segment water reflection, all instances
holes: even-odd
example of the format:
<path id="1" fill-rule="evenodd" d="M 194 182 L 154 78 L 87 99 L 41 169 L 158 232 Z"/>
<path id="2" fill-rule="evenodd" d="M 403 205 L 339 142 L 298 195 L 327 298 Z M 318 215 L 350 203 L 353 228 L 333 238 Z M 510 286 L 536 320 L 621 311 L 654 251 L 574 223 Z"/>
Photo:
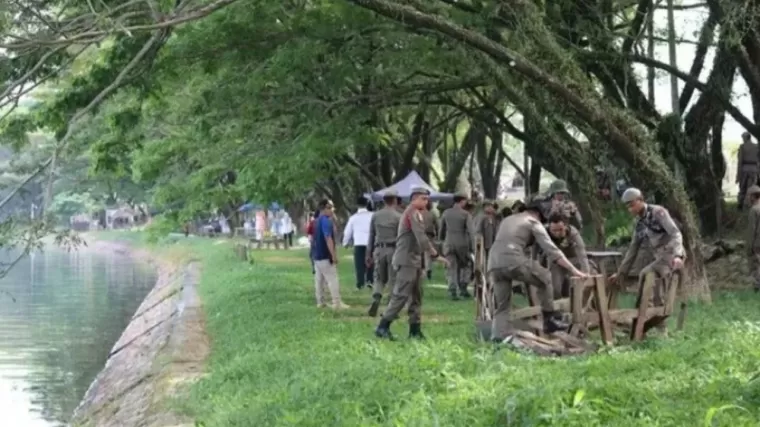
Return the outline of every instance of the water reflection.
<path id="1" fill-rule="evenodd" d="M 20 262 L 0 283 L 0 290 L 6 291 L 16 299 L 15 304 L 7 294 L 0 294 L 0 418 L 3 426 L 26 427 L 64 426 L 89 385 L 106 361 L 108 353 L 156 279 L 151 270 L 117 253 L 72 252 L 49 249 L 42 253 L 35 253 Z"/>

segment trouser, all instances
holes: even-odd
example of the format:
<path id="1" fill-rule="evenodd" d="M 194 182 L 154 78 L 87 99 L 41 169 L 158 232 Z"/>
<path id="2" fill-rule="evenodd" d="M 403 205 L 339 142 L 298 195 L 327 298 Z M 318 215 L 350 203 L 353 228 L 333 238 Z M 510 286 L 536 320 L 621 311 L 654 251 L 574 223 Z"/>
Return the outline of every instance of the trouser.
<path id="1" fill-rule="evenodd" d="M 365 283 L 373 283 L 373 266 L 367 267 L 366 262 L 367 246 L 354 246 L 354 264 L 356 279 L 356 287 L 359 289 L 364 288 Z"/>
<path id="2" fill-rule="evenodd" d="M 513 256 L 507 264 L 511 267 L 497 268 L 490 270 L 488 274 L 494 290 L 495 310 L 492 322 L 492 339 L 502 340 L 510 334 L 509 315 L 512 293 L 512 281 L 520 281 L 537 287 L 541 307 L 543 312 L 554 312 L 553 295 L 553 289 L 550 272 L 536 261 L 525 257 Z"/>
<path id="3" fill-rule="evenodd" d="M 447 278 L 449 291 L 452 295 L 457 293 L 457 289 L 461 293 L 467 292 L 467 287 L 471 280 L 472 276 L 472 268 L 471 261 L 460 251 L 452 251 L 446 254 L 446 257 L 449 264 L 447 268 Z"/>
<path id="4" fill-rule="evenodd" d="M 404 305 L 408 303 L 409 324 L 421 324 L 421 310 L 423 293 L 422 291 L 421 280 L 423 271 L 421 267 L 407 266 L 396 267 L 396 279 L 390 301 L 386 309 L 383 313 L 383 319 L 389 322 L 393 321 L 403 309 Z"/>
<path id="5" fill-rule="evenodd" d="M 739 178 L 739 182 L 738 205 L 741 210 L 746 201 L 746 193 L 749 187 L 757 183 L 758 179 L 758 174 L 756 170 L 753 170 L 744 170 L 740 171 Z"/>
<path id="6" fill-rule="evenodd" d="M 748 260 L 749 272 L 752 279 L 754 288 L 756 289 L 760 289 L 760 252 L 753 252 L 749 254 Z"/>
<path id="7" fill-rule="evenodd" d="M 315 244 L 311 243 L 309 254 L 310 262 L 311 264 L 312 274 L 315 274 L 316 270 L 315 271 L 314 252 L 314 245 Z"/>
<path id="8" fill-rule="evenodd" d="M 333 304 L 339 304 L 341 301 L 340 291 L 337 268 L 330 260 L 314 260 L 315 274 L 315 291 L 317 304 L 325 304 L 325 288 L 328 288 Z"/>
<path id="9" fill-rule="evenodd" d="M 555 263 L 551 263 L 548 268 L 550 272 L 553 288 L 554 300 L 567 297 L 570 297 L 570 280 L 571 276 L 567 270 Z M 574 266 L 579 269 L 581 268 L 580 264 L 577 259 L 569 258 L 569 259 Z"/>
<path id="10" fill-rule="evenodd" d="M 665 281 L 671 280 L 672 269 L 669 261 L 663 258 L 657 257 L 654 261 L 643 267 L 639 273 L 638 278 L 639 287 L 641 286 L 647 274 L 651 273 L 655 273 L 655 280 L 653 292 L 653 300 L 647 303 L 650 305 L 653 303 L 656 305 L 660 305 L 664 304 L 664 299 Z M 662 330 L 666 330 L 667 326 L 664 321 L 656 326 L 657 329 Z"/>
<path id="11" fill-rule="evenodd" d="M 389 285 L 391 289 L 395 286 L 396 276 L 396 271 L 392 264 L 394 249 L 389 247 L 390 248 L 377 248 L 373 254 L 375 278 L 373 288 L 373 298 L 379 300 L 381 299 L 385 288 Z"/>
<path id="12" fill-rule="evenodd" d="M 283 237 L 286 242 L 288 247 L 292 247 L 293 246 L 293 242 L 294 232 L 288 232 L 290 233 L 285 233 Z"/>

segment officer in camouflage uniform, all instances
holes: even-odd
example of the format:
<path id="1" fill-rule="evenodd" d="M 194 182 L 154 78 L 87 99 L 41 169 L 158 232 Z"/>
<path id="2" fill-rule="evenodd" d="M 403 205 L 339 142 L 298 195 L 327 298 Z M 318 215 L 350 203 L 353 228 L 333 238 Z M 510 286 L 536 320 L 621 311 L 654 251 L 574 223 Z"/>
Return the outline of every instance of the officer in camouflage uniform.
<path id="1" fill-rule="evenodd" d="M 738 206 L 741 211 L 746 201 L 747 189 L 751 186 L 757 184 L 758 178 L 758 156 L 759 154 L 758 145 L 752 142 L 750 133 L 744 132 L 742 135 L 743 142 L 740 146 L 737 153 L 737 168 L 736 182 L 739 186 L 738 201 Z"/>
<path id="2" fill-rule="evenodd" d="M 566 218 L 568 222 L 579 230 L 582 229 L 582 218 L 576 204 L 570 198 L 570 193 L 567 184 L 564 180 L 555 180 L 550 186 L 548 195 L 544 200 L 542 204 L 544 217 L 548 218 L 552 212 L 558 211 Z"/>
<path id="3" fill-rule="evenodd" d="M 395 191 L 387 191 L 383 198 L 385 206 L 373 214 L 371 220 L 366 264 L 375 266 L 375 277 L 371 304 L 368 314 L 373 317 L 377 314 L 386 285 L 394 286 L 396 272 L 392 265 L 392 260 L 396 245 L 396 238 L 400 221 L 402 214 L 397 211 L 397 195 Z"/>
<path id="4" fill-rule="evenodd" d="M 399 223 L 396 240 L 396 246 L 392 260 L 393 265 L 396 270 L 396 279 L 390 301 L 375 331 L 375 335 L 379 338 L 394 339 L 389 328 L 408 301 L 409 327 L 409 338 L 424 339 L 421 329 L 421 308 L 423 294 L 421 280 L 424 267 L 424 252 L 430 253 L 432 259 L 441 260 L 445 265 L 447 261 L 439 256 L 432 243 L 427 237 L 425 233 L 424 219 L 421 211 L 425 209 L 429 198 L 429 191 L 425 188 L 420 187 L 412 189 L 411 201 L 403 214 Z"/>
<path id="5" fill-rule="evenodd" d="M 627 188 L 620 199 L 626 204 L 629 211 L 636 219 L 636 225 L 632 241 L 616 273 L 608 279 L 611 284 L 616 283 L 618 277 L 627 275 L 643 242 L 648 239 L 654 254 L 654 261 L 642 268 L 639 274 L 639 281 L 643 280 L 647 273 L 654 272 L 660 278 L 668 278 L 673 271 L 682 268 L 686 254 L 683 245 L 683 240 L 681 232 L 669 213 L 664 207 L 652 204 L 647 204 L 641 191 L 635 188 Z M 659 303 L 663 302 L 662 287 L 658 285 L 655 289 L 655 300 Z"/>
<path id="6" fill-rule="evenodd" d="M 435 245 L 439 224 L 438 219 L 433 211 L 433 207 L 432 202 L 429 201 L 426 208 L 423 212 L 423 216 L 425 225 L 425 232 L 430 241 Z M 426 276 L 428 280 L 432 280 L 432 262 L 427 251 L 425 255 Z"/>
<path id="7" fill-rule="evenodd" d="M 748 259 L 749 270 L 753 280 L 754 288 L 756 292 L 760 291 L 760 186 L 754 185 L 747 190 L 747 197 L 750 204 L 748 223 L 748 231 L 746 240 L 746 244 Z"/>
<path id="8" fill-rule="evenodd" d="M 440 221 L 439 237 L 443 242 L 443 254 L 448 261 L 447 277 L 450 296 L 452 300 L 457 300 L 461 297 L 466 298 L 470 297 L 467 287 L 472 277 L 471 265 L 474 246 L 475 231 L 472 216 L 465 208 L 469 199 L 463 194 L 457 194 L 454 198 L 454 206 L 444 212 Z"/>
<path id="9" fill-rule="evenodd" d="M 549 333 L 565 329 L 569 326 L 561 322 L 559 313 L 554 310 L 552 281 L 550 272 L 526 254 L 526 250 L 533 244 L 539 245 L 547 257 L 550 265 L 557 264 L 570 272 L 573 276 L 586 277 L 587 275 L 575 268 L 562 252 L 551 240 L 543 224 L 542 203 L 541 199 L 535 199 L 527 204 L 524 212 L 511 215 L 502 221 L 488 257 L 487 268 L 489 279 L 494 288 L 495 310 L 492 327 L 492 340 L 501 342 L 510 334 L 509 319 L 513 281 L 520 281 L 538 288 L 544 324 L 544 330 Z"/>
<path id="10" fill-rule="evenodd" d="M 569 261 L 579 270 L 587 274 L 591 272 L 586 251 L 585 243 L 579 231 L 573 226 L 567 223 L 566 218 L 558 212 L 554 212 L 549 218 L 546 227 L 548 233 L 552 241 L 562 252 Z M 569 281 L 570 277 L 567 270 L 562 268 L 555 263 L 549 265 L 554 291 L 554 298 L 558 299 L 570 296 Z"/>

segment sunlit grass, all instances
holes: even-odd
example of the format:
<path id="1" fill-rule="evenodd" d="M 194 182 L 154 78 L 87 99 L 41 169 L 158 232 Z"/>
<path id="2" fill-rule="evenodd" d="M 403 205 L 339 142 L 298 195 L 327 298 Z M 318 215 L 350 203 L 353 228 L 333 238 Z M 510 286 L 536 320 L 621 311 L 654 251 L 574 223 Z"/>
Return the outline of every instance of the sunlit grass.
<path id="1" fill-rule="evenodd" d="M 194 386 L 180 404 L 203 426 L 478 426 L 693 426 L 698 425 L 757 426 L 760 419 L 760 383 L 752 380 L 760 362 L 760 298 L 750 293 L 716 294 L 713 306 L 691 306 L 685 332 L 666 339 L 653 339 L 639 346 L 624 346 L 583 358 L 542 359 L 506 351 L 494 352 L 491 346 L 472 341 L 474 306 L 473 302 L 448 302 L 440 269 L 425 290 L 424 329 L 429 339 L 426 343 L 377 341 L 371 336 L 376 320 L 364 316 L 370 293 L 355 290 L 350 260 L 343 257 L 340 267 L 344 300 L 353 307 L 342 314 L 315 308 L 309 261 L 305 251 L 255 251 L 252 265 L 236 259 L 230 244 L 216 244 L 206 239 L 190 239 L 185 243 L 203 262 L 202 294 L 213 348 L 206 378 Z M 392 326 L 397 335 L 405 338 L 407 325 L 403 319 Z"/>

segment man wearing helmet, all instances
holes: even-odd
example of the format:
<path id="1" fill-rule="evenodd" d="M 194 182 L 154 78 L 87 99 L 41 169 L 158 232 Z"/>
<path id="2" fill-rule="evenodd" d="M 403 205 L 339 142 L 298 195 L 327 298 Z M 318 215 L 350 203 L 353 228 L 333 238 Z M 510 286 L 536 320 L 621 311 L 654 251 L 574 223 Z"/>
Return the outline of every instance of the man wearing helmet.
<path id="1" fill-rule="evenodd" d="M 749 230 L 748 230 L 746 247 L 747 247 L 749 270 L 754 282 L 755 293 L 760 291 L 760 187 L 756 185 L 752 185 L 747 191 L 747 197 L 750 204 L 750 208 L 748 222 Z"/>
<path id="2" fill-rule="evenodd" d="M 490 282 L 494 285 L 495 309 L 492 327 L 492 340 L 501 341 L 508 337 L 510 331 L 509 322 L 509 314 L 512 292 L 512 281 L 521 281 L 538 288 L 545 332 L 550 333 L 566 329 L 568 325 L 561 322 L 559 314 L 554 310 L 553 286 L 550 272 L 526 254 L 526 249 L 534 243 L 541 247 L 551 265 L 555 263 L 577 277 L 587 277 L 587 274 L 577 269 L 552 241 L 543 225 L 542 200 L 534 197 L 526 206 L 524 212 L 511 215 L 502 221 L 488 257 L 487 270 Z"/>
<path id="3" fill-rule="evenodd" d="M 555 212 L 548 218 L 546 228 L 548 234 L 554 244 L 558 247 L 571 263 L 581 271 L 588 274 L 591 272 L 587 256 L 585 244 L 579 231 L 573 226 L 567 223 L 567 219 L 558 212 Z M 554 298 L 557 299 L 570 296 L 570 284 L 568 271 L 555 263 L 548 266 L 551 274 L 554 291 Z M 540 249 L 534 245 L 534 249 Z"/>
<path id="4" fill-rule="evenodd" d="M 542 202 L 543 217 L 548 218 L 553 212 L 558 212 L 564 216 L 567 222 L 580 230 L 582 227 L 582 218 L 576 204 L 569 198 L 570 194 L 567 184 L 564 180 L 555 180 L 550 186 L 548 195 Z"/>
<path id="5" fill-rule="evenodd" d="M 637 220 L 632 241 L 616 273 L 609 278 L 609 282 L 614 284 L 620 276 L 626 277 L 644 240 L 648 240 L 654 253 L 655 260 L 644 267 L 639 274 L 640 281 L 645 277 L 647 273 L 654 272 L 661 278 L 666 278 L 672 271 L 682 268 L 685 257 L 685 253 L 681 232 L 666 209 L 662 206 L 646 203 L 641 191 L 635 188 L 627 188 L 620 199 L 626 204 L 629 211 Z M 662 298 L 660 286 L 655 286 L 655 298 Z"/>

